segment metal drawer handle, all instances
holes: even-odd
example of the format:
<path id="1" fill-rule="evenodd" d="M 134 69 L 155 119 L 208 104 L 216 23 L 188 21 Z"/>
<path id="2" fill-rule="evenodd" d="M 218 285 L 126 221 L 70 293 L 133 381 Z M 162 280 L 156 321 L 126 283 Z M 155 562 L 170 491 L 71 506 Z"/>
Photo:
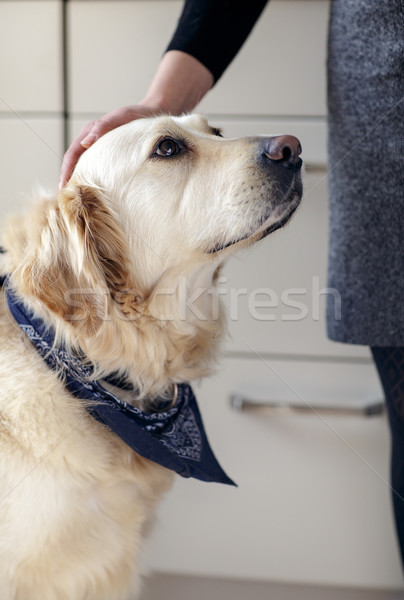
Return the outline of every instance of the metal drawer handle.
<path id="1" fill-rule="evenodd" d="M 235 393 L 230 396 L 230 404 L 233 409 L 242 412 L 246 412 L 260 414 L 267 416 L 288 416 L 300 414 L 314 414 L 344 416 L 357 416 L 370 417 L 380 415 L 384 413 L 384 401 L 379 401 L 371 402 L 364 406 L 356 407 L 329 405 L 311 405 L 287 403 L 278 401 L 271 401 L 264 403 L 248 399 L 240 394 Z"/>

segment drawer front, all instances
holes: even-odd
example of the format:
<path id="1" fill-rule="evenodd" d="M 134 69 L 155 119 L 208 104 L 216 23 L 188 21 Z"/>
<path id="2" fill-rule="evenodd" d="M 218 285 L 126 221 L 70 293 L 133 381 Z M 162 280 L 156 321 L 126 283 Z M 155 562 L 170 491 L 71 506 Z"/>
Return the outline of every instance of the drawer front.
<path id="1" fill-rule="evenodd" d="M 63 124 L 61 119 L 52 118 L 46 119 L 25 118 L 24 120 L 16 118 L 0 118 L 0 161 L 2 168 L 2 189 L 0 201 L 0 212 L 2 217 L 9 212 L 18 210 L 26 204 L 26 197 L 31 196 L 37 185 L 41 186 L 52 193 L 56 191 L 58 182 L 63 151 Z"/>
<path id="2" fill-rule="evenodd" d="M 0 57 L 1 89 L 0 112 L 43 111 L 62 111 L 62 43 L 61 39 L 62 27 L 62 2 L 58 0 L 22 0 L 16 1 L 1 0 L 0 5 Z"/>
<path id="3" fill-rule="evenodd" d="M 70 71 L 69 87 L 70 107 L 73 112 L 103 113 L 126 104 L 133 104 L 140 100 L 145 94 L 175 26 L 183 3 L 177 0 L 133 1 L 118 0 L 113 2 L 97 1 L 86 2 L 71 0 L 68 4 L 68 28 L 69 32 L 68 45 Z"/>
<path id="4" fill-rule="evenodd" d="M 263 400 L 285 399 L 297 403 L 359 403 L 379 397 L 380 389 L 373 367 L 366 365 L 331 365 L 294 362 L 228 359 L 223 361 L 218 375 L 203 381 L 197 393 L 211 443 L 225 470 L 239 485 L 235 488 L 177 478 L 174 488 L 161 507 L 151 542 L 148 563 L 155 570 L 219 576 L 332 585 L 403 588 L 392 520 L 388 476 L 389 435 L 385 418 L 322 416 L 271 417 L 235 411 L 229 407 L 229 396 L 236 391 Z"/>
<path id="5" fill-rule="evenodd" d="M 223 129 L 223 133 L 225 137 L 239 137 L 264 134 L 266 135 L 291 134 L 299 138 L 303 149 L 302 157 L 306 166 L 321 168 L 325 168 L 327 163 L 327 126 L 325 117 L 311 118 L 284 118 L 254 117 L 254 116 L 235 119 L 230 116 L 222 115 L 224 116 L 210 115 L 210 122 L 214 125 Z"/>
<path id="6" fill-rule="evenodd" d="M 322 0 L 275 0 L 269 2 L 261 18 L 236 59 L 214 89 L 201 104 L 201 110 L 212 113 L 234 114 L 319 116 L 326 114 L 325 81 L 326 39 L 327 35 L 329 2 Z"/>
<path id="7" fill-rule="evenodd" d="M 328 2 L 316 0 L 273 0 L 266 8 L 254 31 L 225 75 L 201 104 L 201 110 L 207 113 L 241 115 L 293 115 L 316 116 L 325 115 L 325 63 Z M 73 0 L 69 3 L 69 43 L 71 106 L 73 112 L 105 112 L 122 105 L 134 103 L 142 98 L 148 87 L 177 22 L 183 3 L 169 0 L 142 1 L 88 2 Z"/>

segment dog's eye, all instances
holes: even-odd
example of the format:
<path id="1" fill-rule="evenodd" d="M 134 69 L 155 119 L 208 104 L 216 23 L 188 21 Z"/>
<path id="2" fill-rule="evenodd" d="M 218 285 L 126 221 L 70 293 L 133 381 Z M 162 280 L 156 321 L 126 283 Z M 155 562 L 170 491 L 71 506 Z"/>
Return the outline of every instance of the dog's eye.
<path id="1" fill-rule="evenodd" d="M 219 137 L 223 137 L 222 133 L 222 129 L 216 128 L 212 128 L 212 134 Z"/>
<path id="2" fill-rule="evenodd" d="M 177 142 L 171 138 L 165 138 L 159 142 L 156 148 L 155 153 L 156 155 L 165 157 L 172 156 L 176 154 L 181 150 Z"/>

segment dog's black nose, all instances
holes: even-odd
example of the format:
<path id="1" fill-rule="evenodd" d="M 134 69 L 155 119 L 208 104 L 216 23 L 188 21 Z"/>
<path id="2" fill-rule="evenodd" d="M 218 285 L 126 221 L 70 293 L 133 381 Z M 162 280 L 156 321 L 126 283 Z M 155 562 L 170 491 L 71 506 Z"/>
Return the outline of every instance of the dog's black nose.
<path id="1" fill-rule="evenodd" d="M 289 135 L 281 135 L 279 136 L 269 137 L 264 142 L 263 152 L 266 157 L 271 160 L 280 163 L 285 166 L 295 166 L 302 162 L 299 156 L 302 151 L 301 145 L 299 141 L 296 137 Z"/>

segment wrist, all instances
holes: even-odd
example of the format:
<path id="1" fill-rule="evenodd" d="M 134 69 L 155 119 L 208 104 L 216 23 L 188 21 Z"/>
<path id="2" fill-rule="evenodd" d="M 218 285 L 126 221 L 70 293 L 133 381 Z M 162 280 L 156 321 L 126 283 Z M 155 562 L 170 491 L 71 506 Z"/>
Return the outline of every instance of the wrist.
<path id="1" fill-rule="evenodd" d="M 214 83 L 213 75 L 205 66 L 192 56 L 180 51 L 172 50 L 164 55 L 151 85 L 141 104 L 156 109 L 156 112 L 164 112 L 170 114 L 179 114 L 192 111 Z"/>

